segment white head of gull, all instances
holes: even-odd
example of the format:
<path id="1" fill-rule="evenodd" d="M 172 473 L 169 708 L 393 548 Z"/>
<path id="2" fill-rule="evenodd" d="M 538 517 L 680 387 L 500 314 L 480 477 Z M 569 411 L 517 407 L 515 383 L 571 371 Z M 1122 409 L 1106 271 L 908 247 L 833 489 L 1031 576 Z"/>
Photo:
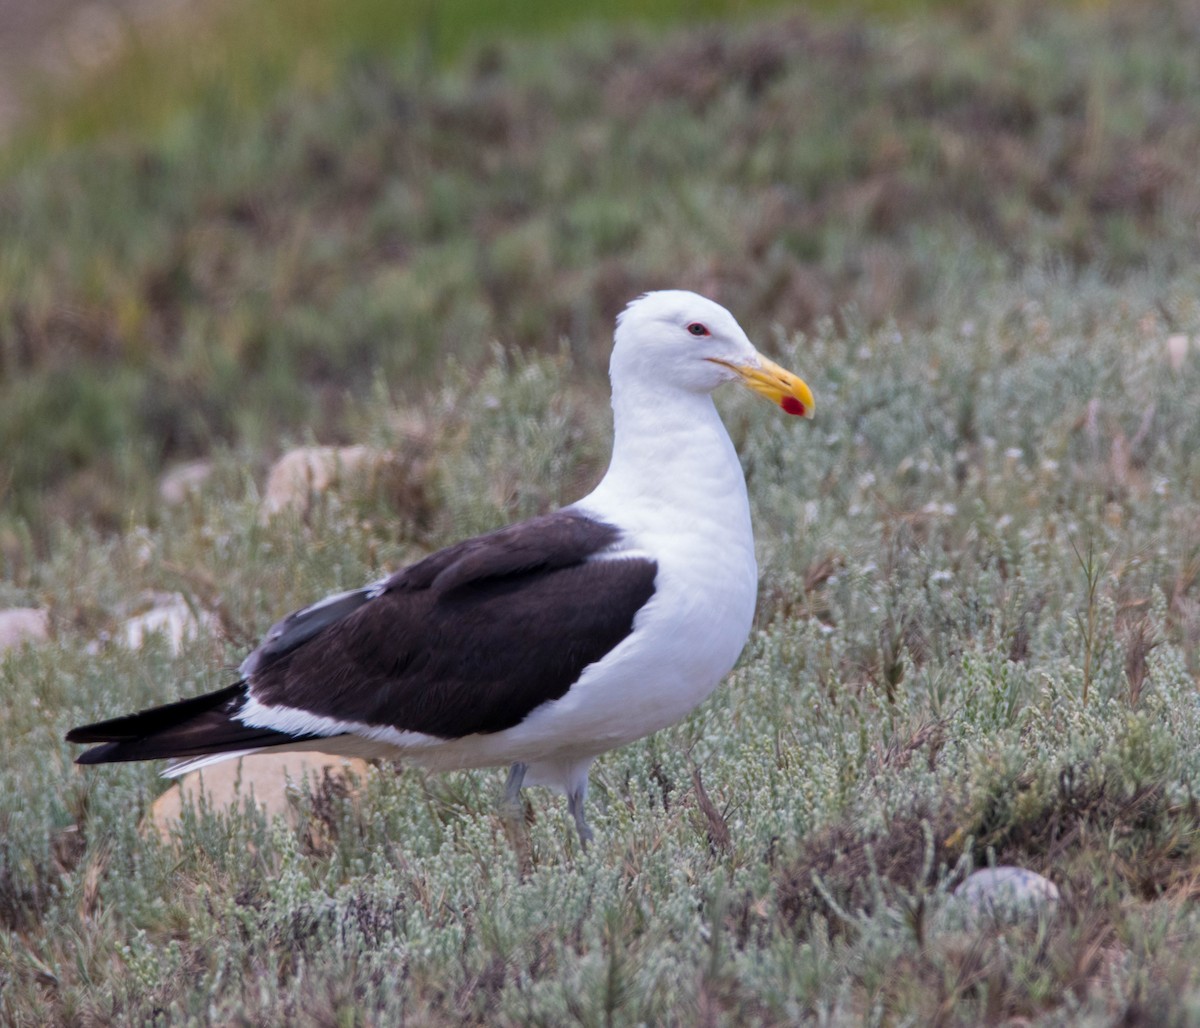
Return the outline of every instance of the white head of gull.
<path id="1" fill-rule="evenodd" d="M 366 587 L 327 597 L 282 619 L 242 662 L 238 681 L 218 691 L 70 731 L 68 741 L 97 744 L 76 758 L 82 764 L 168 758 L 172 776 L 217 761 L 268 750 L 307 749 L 346 755 L 400 757 L 438 770 L 509 765 L 503 810 L 516 819 L 522 785 L 545 785 L 565 794 L 582 843 L 592 838 L 584 813 L 589 768 L 598 755 L 677 722 L 703 701 L 733 667 L 749 635 L 758 584 L 744 473 L 710 395 L 725 382 L 738 381 L 793 415 L 812 416 L 813 397 L 806 383 L 759 354 L 728 310 L 687 291 L 661 291 L 634 300 L 618 318 L 610 367 L 615 436 L 610 467 L 594 490 L 573 505 L 449 547 Z"/>

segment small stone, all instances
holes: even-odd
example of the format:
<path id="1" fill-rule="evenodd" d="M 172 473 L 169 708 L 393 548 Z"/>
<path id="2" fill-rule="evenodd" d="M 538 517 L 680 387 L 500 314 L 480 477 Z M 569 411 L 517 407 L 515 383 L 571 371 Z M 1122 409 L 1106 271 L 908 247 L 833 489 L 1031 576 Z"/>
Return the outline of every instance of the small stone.
<path id="1" fill-rule="evenodd" d="M 209 809 L 223 812 L 232 807 L 241 807 L 248 796 L 263 810 L 269 819 L 280 813 L 294 826 L 298 823 L 297 808 L 292 799 L 307 781 L 309 789 L 319 786 L 327 772 L 338 780 L 352 797 L 365 779 L 371 766 L 364 760 L 312 752 L 254 753 L 241 758 L 226 760 L 187 774 L 155 801 L 142 826 L 144 832 L 154 831 L 165 841 L 169 841 L 172 831 L 177 828 L 185 808 L 198 804 L 202 795 Z"/>
<path id="2" fill-rule="evenodd" d="M 191 496 L 195 495 L 212 474 L 214 469 L 213 461 L 201 459 L 176 465 L 168 470 L 159 480 L 158 495 L 163 502 L 171 506 L 178 506 Z"/>
<path id="3" fill-rule="evenodd" d="M 315 497 L 354 479 L 371 479 L 394 461 L 390 452 L 362 445 L 342 447 L 304 447 L 287 452 L 271 467 L 265 488 L 262 511 L 264 521 L 286 509 L 306 514 Z"/>
<path id="4" fill-rule="evenodd" d="M 35 608 L 13 608 L 0 611 L 0 652 L 27 643 L 41 642 L 49 639 L 49 616 L 46 610 Z"/>
<path id="5" fill-rule="evenodd" d="M 215 616 L 207 612 L 196 613 L 181 594 L 168 594 L 159 598 L 152 608 L 124 621 L 115 636 L 115 640 L 130 649 L 138 650 L 144 647 L 152 634 L 160 634 L 164 636 L 173 655 L 179 655 L 185 644 L 206 633 L 218 631 L 219 625 Z"/>
<path id="6" fill-rule="evenodd" d="M 969 875 L 954 891 L 944 911 L 949 926 L 967 929 L 986 924 L 1012 924 L 1034 920 L 1042 913 L 1052 913 L 1060 898 L 1059 889 L 1046 877 L 1019 866 L 998 866 L 978 870 Z"/>
<path id="7" fill-rule="evenodd" d="M 1167 338 L 1166 344 L 1168 361 L 1173 371 L 1177 372 L 1181 371 L 1190 348 L 1190 338 L 1185 334 L 1173 334 Z"/>

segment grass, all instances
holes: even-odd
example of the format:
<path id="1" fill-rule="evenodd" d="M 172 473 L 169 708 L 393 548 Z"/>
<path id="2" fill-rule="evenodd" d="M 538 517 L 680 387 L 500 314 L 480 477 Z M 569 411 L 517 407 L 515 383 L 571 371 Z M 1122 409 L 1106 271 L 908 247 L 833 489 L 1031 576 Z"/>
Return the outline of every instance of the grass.
<path id="1" fill-rule="evenodd" d="M 1182 3 L 1068 15 L 1035 7 L 982 8 L 934 23 L 756 21 L 729 31 L 582 33 L 557 42 L 492 45 L 431 76 L 402 61 L 350 61 L 325 88 L 293 91 L 245 122 L 196 110 L 148 140 L 105 141 L 31 165 L 4 185 L 0 247 L 6 493 L 0 602 L 48 607 L 54 641 L 0 657 L 6 705 L 0 778 L 0 1018 L 7 1023 L 559 1023 L 1188 1024 L 1198 1017 L 1197 845 L 1200 444 L 1198 353 L 1172 366 L 1167 337 L 1200 332 L 1195 145 L 1195 15 Z M 560 802 L 534 791 L 530 798 L 531 868 L 522 876 L 494 809 L 503 774 L 373 773 L 359 801 L 318 787 L 294 828 L 243 812 L 195 811 L 173 848 L 139 836 L 136 821 L 163 785 L 151 766 L 79 771 L 60 736 L 72 724 L 223 684 L 246 645 L 286 610 L 462 536 L 572 499 L 603 471 L 608 432 L 601 375 L 612 313 L 637 290 L 670 283 L 717 292 L 762 345 L 815 386 L 819 417 L 803 425 L 741 395 L 719 400 L 747 468 L 763 572 L 756 629 L 739 666 L 715 697 L 684 723 L 600 760 L 593 775 L 595 847 L 580 854 Z M 259 524 L 256 482 L 279 446 L 307 435 L 420 450 L 426 472 L 403 493 L 335 491 L 302 517 Z M 1064 897 L 1054 918 L 977 934 L 946 930 L 936 913 L 968 868 L 1014 862 L 1051 877 Z M 176 591 L 219 615 L 222 630 L 174 654 L 97 644 L 149 590 Z M 197 499 L 169 509 L 153 499 L 158 469 L 192 454 L 213 455 L 217 470 Z"/>
<path id="2" fill-rule="evenodd" d="M 255 111 L 281 90 L 296 86 L 329 87 L 348 58 L 390 57 L 400 51 L 408 52 L 427 72 L 462 54 L 466 48 L 501 35 L 551 35 L 585 20 L 577 10 L 550 2 L 490 3 L 468 0 L 398 5 L 375 0 L 358 0 L 350 5 L 323 0 L 252 0 L 241 4 L 214 4 L 147 19 L 113 13 L 109 31 L 117 41 L 116 55 L 86 76 L 83 89 L 45 79 L 27 91 L 35 111 L 9 147 L 18 156 L 116 134 L 141 134 L 174 121 L 181 108 L 203 106 L 239 117 Z M 585 19 L 596 24 L 637 21 L 650 26 L 697 20 L 735 19 L 772 5 L 770 0 L 662 0 L 638 4 L 623 0 L 606 0 L 589 8 Z M 921 6 L 905 0 L 897 6 Z"/>
<path id="3" fill-rule="evenodd" d="M 8 147 L 8 159 L 115 134 L 140 134 L 173 121 L 181 108 L 203 105 L 245 114 L 259 108 L 280 90 L 298 85 L 327 86 L 337 78 L 347 57 L 389 56 L 408 50 L 428 71 L 461 55 L 467 48 L 500 36 L 547 36 L 581 24 L 638 23 L 647 26 L 743 20 L 780 4 L 778 0 L 603 0 L 582 11 L 545 0 L 499 3 L 463 0 L 397 5 L 381 0 L 357 0 L 349 4 L 326 0 L 252 0 L 237 4 L 183 5 L 151 17 L 111 10 L 90 49 L 85 33 L 74 41 L 79 63 L 90 67 L 81 85 L 30 75 L 25 98 L 34 111 Z M 946 0 L 855 0 L 857 11 L 897 16 L 948 6 Z M 845 10 L 847 5 L 817 0 L 809 10 Z"/>
<path id="4" fill-rule="evenodd" d="M 184 110 L 156 137 L 117 137 L 26 165 L 0 188 L 0 448 L 14 456 L 0 483 L 5 511 L 31 522 L 44 553 L 43 515 L 115 529 L 154 519 L 144 472 L 224 446 L 262 449 L 308 431 L 329 442 L 355 435 L 357 402 L 378 374 L 418 395 L 447 351 L 474 360 L 491 340 L 550 351 L 568 337 L 584 374 L 602 370 L 611 312 L 638 290 L 666 283 L 713 287 L 750 322 L 807 328 L 852 309 L 869 324 L 931 325 L 952 296 L 1028 266 L 1119 276 L 1146 266 L 1172 277 L 1190 253 L 1196 137 L 1195 71 L 1170 43 L 1191 38 L 1187 16 L 1167 10 L 1119 40 L 1121 17 L 1036 17 L 928 24 L 919 35 L 786 20 L 758 30 L 705 29 L 667 41 L 628 29 L 614 42 L 586 31 L 554 48 L 495 44 L 434 78 L 413 58 L 349 60 L 335 88 L 297 88 L 254 116 L 205 103 Z M 1196 317 L 1184 291 L 1168 303 L 1167 318 L 1184 329 Z M 1060 60 L 1086 50 L 1095 62 Z"/>

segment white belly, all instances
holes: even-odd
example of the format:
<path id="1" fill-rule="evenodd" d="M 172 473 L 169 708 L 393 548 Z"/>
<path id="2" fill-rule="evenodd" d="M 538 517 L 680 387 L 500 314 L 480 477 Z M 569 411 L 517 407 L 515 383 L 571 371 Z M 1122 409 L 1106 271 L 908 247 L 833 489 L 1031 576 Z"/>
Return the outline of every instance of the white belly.
<path id="1" fill-rule="evenodd" d="M 654 547 L 660 565 L 655 594 L 635 618 L 633 633 L 606 656 L 587 668 L 565 696 L 535 710 L 518 726 L 503 733 L 504 743 L 524 752 L 529 760 L 557 755 L 595 755 L 637 739 L 681 720 L 710 694 L 735 664 L 750 633 L 758 580 L 752 556 L 743 549 L 708 552 L 704 561 L 684 554 L 685 548 L 669 544 Z"/>

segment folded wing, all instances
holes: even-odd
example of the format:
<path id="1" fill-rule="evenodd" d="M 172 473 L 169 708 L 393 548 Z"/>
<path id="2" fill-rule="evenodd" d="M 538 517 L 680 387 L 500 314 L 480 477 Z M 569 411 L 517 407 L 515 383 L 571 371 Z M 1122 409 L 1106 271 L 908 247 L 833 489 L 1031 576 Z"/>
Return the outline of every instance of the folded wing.
<path id="1" fill-rule="evenodd" d="M 563 511 L 526 521 L 445 549 L 371 586 L 326 598 L 281 620 L 241 665 L 242 681 L 218 692 L 71 731 L 68 741 L 103 743 L 78 758 L 83 763 L 243 752 L 306 742 L 317 749 L 321 738 L 361 728 L 388 728 L 448 739 L 509 729 L 542 704 L 562 697 L 586 666 L 602 658 L 631 633 L 637 613 L 655 592 L 656 563 L 635 553 L 623 554 L 619 530 L 575 512 Z M 252 707 L 253 725 L 241 720 Z"/>

